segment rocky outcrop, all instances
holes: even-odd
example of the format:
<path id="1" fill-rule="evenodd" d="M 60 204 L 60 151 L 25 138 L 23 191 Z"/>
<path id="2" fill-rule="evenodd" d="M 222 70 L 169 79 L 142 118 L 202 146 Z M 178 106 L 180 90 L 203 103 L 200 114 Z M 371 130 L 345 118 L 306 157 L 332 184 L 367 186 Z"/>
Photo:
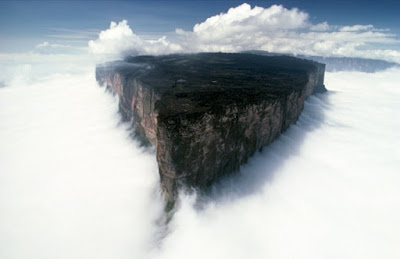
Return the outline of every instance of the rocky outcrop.
<path id="1" fill-rule="evenodd" d="M 156 146 L 161 184 L 168 200 L 174 201 L 179 186 L 184 185 L 202 188 L 209 185 L 217 178 L 238 170 L 241 164 L 245 163 L 255 152 L 271 142 L 283 131 L 296 121 L 302 112 L 305 98 L 313 93 L 326 91 L 323 83 L 325 66 L 319 63 L 286 56 L 276 56 L 270 57 L 248 54 L 203 53 L 190 55 L 142 56 L 128 58 L 124 61 L 105 64 L 97 67 L 96 78 L 100 85 L 104 85 L 119 97 L 119 107 L 124 119 L 131 120 L 136 132 L 143 140 Z"/>

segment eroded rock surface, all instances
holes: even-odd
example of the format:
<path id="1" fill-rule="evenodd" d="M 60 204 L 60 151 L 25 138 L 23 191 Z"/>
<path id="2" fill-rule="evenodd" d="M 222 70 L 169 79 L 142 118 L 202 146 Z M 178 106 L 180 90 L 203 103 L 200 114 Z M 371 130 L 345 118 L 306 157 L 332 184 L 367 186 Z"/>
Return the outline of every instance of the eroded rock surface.
<path id="1" fill-rule="evenodd" d="M 192 186 L 201 188 L 207 186 L 223 175 L 239 170 L 240 165 L 246 162 L 255 152 L 271 142 L 283 131 L 296 121 L 303 110 L 305 98 L 313 93 L 327 91 L 323 85 L 325 65 L 310 61 L 286 56 L 265 56 L 245 54 L 202 53 L 187 55 L 149 56 L 130 57 L 125 60 L 101 65 L 96 68 L 96 78 L 100 85 L 104 85 L 119 96 L 119 106 L 124 119 L 131 120 L 138 135 L 156 147 L 161 184 L 168 200 L 173 202 L 180 185 Z"/>

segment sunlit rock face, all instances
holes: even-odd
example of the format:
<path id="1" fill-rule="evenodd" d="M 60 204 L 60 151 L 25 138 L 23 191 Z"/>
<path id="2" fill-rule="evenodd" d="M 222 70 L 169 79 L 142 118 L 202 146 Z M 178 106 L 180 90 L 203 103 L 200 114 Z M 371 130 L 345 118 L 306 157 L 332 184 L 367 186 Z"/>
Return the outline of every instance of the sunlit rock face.
<path id="1" fill-rule="evenodd" d="M 157 56 L 140 56 L 127 58 L 126 60 L 99 65 L 96 69 L 96 78 L 100 85 L 104 85 L 119 97 L 119 107 L 124 119 L 131 120 L 136 133 L 145 141 L 155 145 L 162 188 L 169 201 L 174 201 L 179 187 L 184 186 L 204 188 L 220 177 L 238 170 L 241 164 L 245 163 L 255 152 L 271 142 L 298 119 L 303 109 L 305 98 L 313 93 L 327 91 L 323 85 L 325 65 L 311 61 L 285 56 L 264 56 L 248 54 L 202 53 L 200 54 Z"/>

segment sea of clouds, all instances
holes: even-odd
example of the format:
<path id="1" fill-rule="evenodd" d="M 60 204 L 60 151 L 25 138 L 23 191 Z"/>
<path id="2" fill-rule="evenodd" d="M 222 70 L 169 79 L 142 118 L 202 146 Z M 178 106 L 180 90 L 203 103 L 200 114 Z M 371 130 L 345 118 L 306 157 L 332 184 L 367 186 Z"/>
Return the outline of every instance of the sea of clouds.
<path id="1" fill-rule="evenodd" d="M 188 258 L 359 258 L 399 258 L 400 227 L 399 150 L 400 70 L 390 70 L 374 74 L 351 72 L 327 73 L 326 82 L 329 92 L 310 97 L 298 122 L 261 153 L 257 153 L 242 169 L 240 173 L 216 184 L 214 192 L 199 207 L 193 195 L 182 195 L 180 205 L 170 223 L 165 225 L 164 203 L 160 196 L 158 173 L 154 150 L 141 148 L 129 135 L 128 125 L 121 124 L 117 109 L 117 100 L 96 85 L 93 73 L 54 75 L 24 85 L 21 80 L 0 89 L 0 258 Z"/>
<path id="2" fill-rule="evenodd" d="M 93 56 L 49 55 L 30 54 L 30 58 L 5 58 L 0 63 L 2 71 L 0 93 L 0 258 L 67 258 L 152 258 L 343 258 L 400 258 L 400 188 L 400 119 L 400 69 L 394 69 L 372 74 L 357 72 L 326 73 L 325 83 L 329 92 L 309 97 L 299 120 L 261 153 L 255 154 L 239 173 L 218 182 L 207 197 L 198 197 L 194 194 L 181 194 L 179 205 L 168 224 L 160 191 L 158 171 L 154 149 L 142 147 L 130 137 L 129 125 L 122 124 L 118 112 L 118 101 L 95 83 Z M 200 32 L 230 17 L 222 13 L 194 27 Z M 267 9 L 250 9 L 255 19 Z M 308 20 L 299 10 L 287 10 L 292 15 L 298 15 Z M 304 25 L 288 20 L 287 27 Z M 342 31 L 352 31 L 365 28 L 350 27 Z M 102 38 L 101 33 L 98 39 L 89 44 L 98 44 Z M 235 15 L 239 18 L 244 5 Z M 110 26 L 118 28 L 124 22 Z M 110 29 L 101 32 L 107 35 Z M 164 44 L 162 40 L 153 44 Z"/>

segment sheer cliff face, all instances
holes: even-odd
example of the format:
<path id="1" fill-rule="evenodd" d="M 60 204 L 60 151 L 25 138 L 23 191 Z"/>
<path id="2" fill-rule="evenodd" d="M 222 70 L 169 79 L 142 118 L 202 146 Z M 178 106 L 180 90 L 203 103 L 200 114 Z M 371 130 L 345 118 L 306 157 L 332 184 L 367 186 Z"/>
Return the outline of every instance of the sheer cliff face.
<path id="1" fill-rule="evenodd" d="M 205 187 L 221 176 L 239 170 L 240 165 L 246 162 L 255 152 L 271 142 L 283 131 L 297 120 L 303 109 L 305 98 L 311 94 L 326 90 L 323 84 L 324 76 L 324 65 L 290 57 L 264 57 L 248 54 L 209 54 L 165 56 L 159 57 L 138 57 L 129 59 L 124 63 L 114 63 L 97 67 L 96 78 L 101 85 L 105 85 L 115 94 L 119 96 L 121 113 L 126 121 L 131 119 L 136 132 L 145 140 L 156 146 L 161 184 L 168 200 L 173 201 L 179 186 Z"/>
<path id="2" fill-rule="evenodd" d="M 239 170 L 240 165 L 246 162 L 248 158 L 279 135 L 282 129 L 282 104 L 278 101 L 261 101 L 257 104 L 240 106 L 236 105 L 230 105 L 221 110 L 218 114 L 206 113 L 196 118 L 182 115 L 178 117 L 160 120 L 158 125 L 157 138 L 159 139 L 157 147 L 157 158 L 159 165 L 162 185 L 168 194 L 173 194 L 177 184 L 188 184 L 192 186 L 206 186 L 214 180 L 223 175 Z"/>

